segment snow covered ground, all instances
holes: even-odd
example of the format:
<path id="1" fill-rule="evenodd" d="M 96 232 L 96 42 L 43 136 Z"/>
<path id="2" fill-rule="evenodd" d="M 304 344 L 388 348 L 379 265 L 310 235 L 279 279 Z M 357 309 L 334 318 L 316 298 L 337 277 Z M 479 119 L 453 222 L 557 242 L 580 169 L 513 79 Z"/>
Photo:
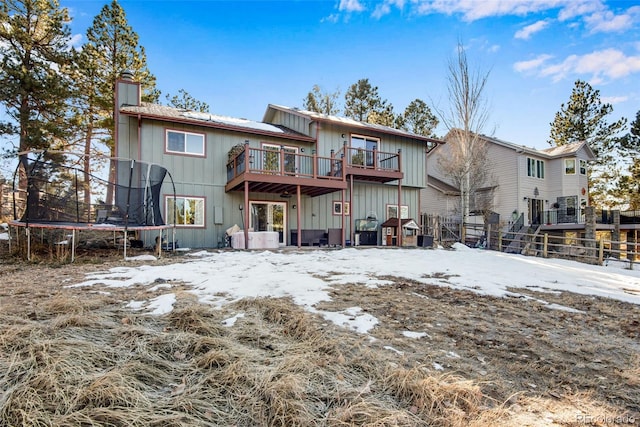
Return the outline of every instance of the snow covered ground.
<path id="1" fill-rule="evenodd" d="M 88 275 L 87 280 L 69 286 L 89 286 L 101 284 L 111 287 L 131 286 L 137 284 L 149 286 L 149 291 L 167 290 L 162 295 L 147 300 L 127 302 L 129 308 L 155 314 L 163 314 L 171 311 L 176 300 L 171 282 L 185 282 L 200 301 L 219 306 L 247 297 L 288 297 L 311 312 L 318 313 L 337 324 L 364 334 L 377 324 L 378 320 L 358 307 L 352 307 L 341 312 L 321 312 L 314 307 L 317 302 L 330 299 L 329 289 L 348 283 L 355 283 L 370 287 L 382 287 L 390 283 L 384 276 L 404 278 L 428 284 L 448 286 L 494 296 L 515 295 L 512 288 L 528 288 L 543 292 L 567 291 L 621 300 L 640 305 L 640 265 L 634 266 L 635 270 L 628 270 L 628 263 L 609 262 L 607 266 L 596 266 L 565 260 L 528 257 L 478 249 L 470 249 L 463 245 L 455 245 L 455 250 L 433 249 L 361 249 L 247 252 L 243 251 L 201 252 L 188 253 L 182 262 L 169 265 L 144 265 L 137 267 L 121 267 Z M 548 308 L 580 312 L 580 307 L 571 307 L 549 304 Z M 230 326 L 243 313 L 238 313 L 226 323 Z"/>

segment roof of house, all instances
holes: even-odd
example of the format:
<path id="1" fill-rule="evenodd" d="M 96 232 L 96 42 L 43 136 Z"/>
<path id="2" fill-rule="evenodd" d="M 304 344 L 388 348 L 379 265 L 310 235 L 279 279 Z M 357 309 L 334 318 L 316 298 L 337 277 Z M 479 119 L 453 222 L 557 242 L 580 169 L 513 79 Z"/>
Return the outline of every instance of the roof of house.
<path id="1" fill-rule="evenodd" d="M 291 139 L 308 142 L 315 142 L 315 139 L 281 125 L 274 125 L 269 123 L 259 122 L 244 119 L 199 112 L 171 107 L 150 103 L 142 102 L 140 106 L 129 105 L 125 105 L 120 108 L 120 113 L 135 116 L 139 115 L 146 118 L 177 123 L 189 124 L 232 131 Z"/>
<path id="2" fill-rule="evenodd" d="M 419 227 L 413 219 L 408 218 L 404 218 L 402 219 L 401 220 L 401 224 L 403 228 L 412 229 L 419 229 Z M 396 218 L 390 218 L 381 224 L 381 227 L 397 227 L 398 223 L 398 219 Z"/>
<path id="3" fill-rule="evenodd" d="M 444 144 L 445 141 L 420 135 L 403 130 L 377 124 L 362 122 L 349 118 L 323 114 L 321 113 L 273 104 L 269 104 L 265 113 L 263 120 L 268 121 L 273 119 L 275 111 L 280 111 L 307 118 L 311 121 L 332 123 L 333 124 L 355 129 L 359 129 L 378 132 L 380 133 L 399 136 L 418 140 L 427 143 L 430 149 L 440 144 Z"/>
<path id="4" fill-rule="evenodd" d="M 485 135 L 480 135 L 481 138 L 488 142 L 508 148 L 513 150 L 531 155 L 549 159 L 573 156 L 584 147 L 590 160 L 597 158 L 589 146 L 585 141 L 572 143 L 564 145 L 541 150 L 520 145 L 493 137 Z M 446 135 L 444 140 L 447 140 L 450 133 L 457 130 L 456 128 Z"/>

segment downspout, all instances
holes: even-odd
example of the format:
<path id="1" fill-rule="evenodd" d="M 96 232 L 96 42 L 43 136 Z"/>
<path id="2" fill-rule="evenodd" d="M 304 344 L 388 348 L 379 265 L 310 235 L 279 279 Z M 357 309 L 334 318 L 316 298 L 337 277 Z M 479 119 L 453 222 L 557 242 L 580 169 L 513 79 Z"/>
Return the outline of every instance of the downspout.
<path id="1" fill-rule="evenodd" d="M 248 249 L 249 243 L 249 182 L 245 180 L 244 187 L 244 219 L 245 217 L 244 227 L 245 249 Z"/>
<path id="2" fill-rule="evenodd" d="M 397 206 L 398 226 L 398 232 L 397 241 L 398 247 L 402 247 L 402 234 L 403 230 L 402 229 L 401 208 L 401 204 L 402 198 L 401 199 L 402 185 L 402 177 L 398 181 L 398 202 Z M 401 149 L 398 149 L 398 167 L 399 171 L 402 171 L 401 158 Z"/>

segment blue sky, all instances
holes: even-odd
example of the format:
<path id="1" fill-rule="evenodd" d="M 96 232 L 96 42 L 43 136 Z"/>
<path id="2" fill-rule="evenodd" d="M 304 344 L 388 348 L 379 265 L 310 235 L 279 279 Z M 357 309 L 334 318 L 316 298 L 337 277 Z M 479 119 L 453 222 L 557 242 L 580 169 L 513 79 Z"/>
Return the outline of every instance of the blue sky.
<path id="1" fill-rule="evenodd" d="M 490 73 L 486 94 L 490 109 L 490 120 L 484 132 L 515 143 L 538 148 L 548 148 L 549 126 L 563 102 L 567 103 L 576 79 L 584 80 L 600 91 L 601 99 L 614 105 L 612 120 L 622 117 L 633 119 L 640 108 L 640 1 L 562 0 L 403 0 L 365 1 L 361 0 L 311 1 L 304 0 L 204 1 L 120 0 L 129 21 L 146 50 L 148 65 L 157 78 L 157 85 L 163 94 L 176 94 L 180 88 L 210 105 L 212 113 L 261 121 L 268 103 L 302 107 L 303 99 L 316 83 L 329 93 L 339 89 L 343 96 L 350 85 L 363 77 L 379 88 L 379 94 L 401 112 L 415 97 L 441 109 L 447 109 L 447 67 L 459 40 L 465 46 L 471 70 Z M 71 25 L 76 44 L 83 44 L 86 29 L 107 1 L 79 0 L 60 0 L 62 7 L 68 7 L 73 18 Z"/>

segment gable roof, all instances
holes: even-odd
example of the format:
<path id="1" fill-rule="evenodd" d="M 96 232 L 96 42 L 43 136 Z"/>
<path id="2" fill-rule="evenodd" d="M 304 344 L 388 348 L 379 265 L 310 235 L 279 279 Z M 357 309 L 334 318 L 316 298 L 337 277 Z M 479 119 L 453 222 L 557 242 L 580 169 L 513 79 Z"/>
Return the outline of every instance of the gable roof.
<path id="1" fill-rule="evenodd" d="M 123 105 L 120 109 L 120 113 L 125 115 L 136 116 L 174 123 L 180 123 L 245 133 L 291 139 L 306 142 L 315 142 L 315 139 L 303 134 L 283 126 L 237 118 L 193 111 L 171 107 L 150 103 L 142 102 L 140 106 L 130 105 Z"/>
<path id="2" fill-rule="evenodd" d="M 520 145 L 493 137 L 481 134 L 480 137 L 485 141 L 507 148 L 530 155 L 548 159 L 567 157 L 573 157 L 582 149 L 584 149 L 590 161 L 591 160 L 595 160 L 596 156 L 585 141 L 572 143 L 564 145 L 541 150 Z M 450 137 L 450 133 L 453 132 L 460 131 L 457 129 L 452 129 L 445 137 L 445 141 Z"/>
<path id="3" fill-rule="evenodd" d="M 349 118 L 323 114 L 321 113 L 273 104 L 269 104 L 262 121 L 272 121 L 276 110 L 305 118 L 311 121 L 329 123 L 363 131 L 370 131 L 413 139 L 426 143 L 430 150 L 440 144 L 444 144 L 445 141 L 420 135 L 414 133 L 377 124 L 362 122 Z"/>

